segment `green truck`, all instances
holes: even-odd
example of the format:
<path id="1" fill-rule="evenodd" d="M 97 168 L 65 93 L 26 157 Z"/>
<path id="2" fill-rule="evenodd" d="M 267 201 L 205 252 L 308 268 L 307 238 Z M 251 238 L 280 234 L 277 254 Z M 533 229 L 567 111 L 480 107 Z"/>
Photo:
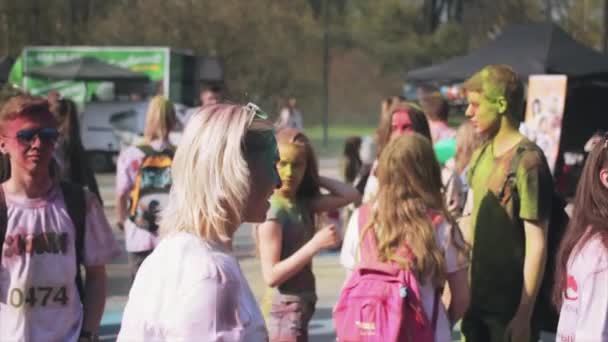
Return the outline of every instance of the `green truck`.
<path id="1" fill-rule="evenodd" d="M 104 62 L 144 74 L 151 80 L 146 89 L 149 94 L 161 92 L 177 103 L 192 105 L 197 93 L 200 82 L 221 82 L 222 77 L 221 64 L 215 60 L 215 67 L 209 67 L 210 59 L 195 57 L 191 51 L 185 50 L 178 50 L 167 47 L 119 47 L 85 46 L 30 46 L 24 48 L 21 55 L 14 64 L 9 77 L 10 82 L 21 87 L 34 94 L 43 95 L 52 90 L 58 90 L 63 96 L 71 98 L 82 104 L 98 98 L 104 99 L 110 97 L 116 98 L 122 94 L 117 94 L 109 82 L 84 82 L 69 80 L 54 80 L 35 78 L 26 76 L 28 70 L 72 60 L 80 57 L 91 56 Z"/>
<path id="2" fill-rule="evenodd" d="M 81 133 L 84 147 L 91 155 L 91 160 L 95 169 L 101 170 L 108 169 L 117 154 L 126 143 L 123 137 L 130 134 L 136 136 L 142 134 L 148 97 L 155 94 L 162 93 L 174 102 L 180 119 L 188 108 L 197 104 L 199 90 L 202 84 L 223 84 L 223 70 L 221 62 L 215 58 L 198 57 L 188 50 L 178 50 L 167 47 L 125 47 L 93 46 L 26 46 L 13 65 L 9 78 L 9 82 L 35 95 L 45 95 L 52 91 L 58 91 L 62 97 L 70 98 L 80 105 Z M 80 59 L 86 57 L 92 57 L 101 62 L 146 75 L 148 80 L 144 83 L 132 84 L 128 82 L 96 81 L 81 81 L 73 79 L 44 78 L 28 76 L 29 72 Z"/>

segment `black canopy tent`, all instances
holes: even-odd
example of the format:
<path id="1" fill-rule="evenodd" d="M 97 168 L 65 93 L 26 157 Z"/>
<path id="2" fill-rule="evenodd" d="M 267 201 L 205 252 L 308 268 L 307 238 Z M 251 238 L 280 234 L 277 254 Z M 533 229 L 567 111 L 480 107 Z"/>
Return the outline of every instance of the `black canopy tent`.
<path id="1" fill-rule="evenodd" d="M 589 137 L 598 129 L 608 129 L 608 114 L 605 109 L 608 92 L 608 57 L 576 41 L 555 24 L 549 23 L 530 23 L 511 27 L 491 42 L 465 56 L 456 57 L 440 64 L 411 71 L 405 74 L 405 81 L 415 83 L 457 83 L 465 80 L 477 71 L 489 64 L 508 64 L 516 71 L 523 81 L 527 82 L 528 76 L 535 74 L 564 74 L 568 76 L 568 88 L 565 111 L 562 124 L 562 137 L 560 143 L 560 151 L 580 151 Z"/>
<path id="2" fill-rule="evenodd" d="M 555 24 L 549 23 L 531 23 L 514 26 L 508 29 L 491 42 L 465 56 L 456 57 L 440 64 L 411 71 L 405 74 L 405 79 L 410 82 L 459 82 L 465 80 L 485 65 L 492 64 L 506 64 L 511 66 L 524 81 L 531 74 L 565 74 L 570 78 L 603 78 L 608 80 L 608 57 L 576 41 Z"/>

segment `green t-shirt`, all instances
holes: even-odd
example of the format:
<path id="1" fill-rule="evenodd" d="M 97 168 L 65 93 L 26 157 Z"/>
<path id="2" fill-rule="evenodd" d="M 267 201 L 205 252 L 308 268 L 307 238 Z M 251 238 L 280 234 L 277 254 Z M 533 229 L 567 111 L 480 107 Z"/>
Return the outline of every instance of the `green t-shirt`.
<path id="1" fill-rule="evenodd" d="M 552 179 L 544 154 L 533 142 L 524 138 L 520 143 L 499 157 L 494 157 L 492 142 L 475 151 L 472 157 L 468 177 L 474 196 L 472 219 L 473 246 L 471 268 L 471 309 L 496 314 L 509 319 L 513 316 L 520 302 L 523 280 L 523 268 L 525 256 L 525 236 L 523 220 L 541 221 L 549 218 L 553 188 Z M 511 161 L 516 153 L 523 153 L 516 170 L 515 187 L 505 186 L 508 174 L 512 168 Z M 525 148 L 522 152 L 518 152 L 518 148 Z M 503 197 L 499 195 L 504 187 Z"/>
<path id="2" fill-rule="evenodd" d="M 272 196 L 270 201 L 271 205 L 267 215 L 267 220 L 274 220 L 282 225 L 281 260 L 288 258 L 308 242 L 314 236 L 314 227 L 311 214 L 309 209 L 310 205 L 305 201 L 299 201 L 293 204 L 288 202 L 285 198 L 275 195 Z M 292 277 L 278 287 L 279 293 L 291 295 L 296 295 L 315 302 L 316 296 L 315 279 L 312 270 L 312 261 Z"/>

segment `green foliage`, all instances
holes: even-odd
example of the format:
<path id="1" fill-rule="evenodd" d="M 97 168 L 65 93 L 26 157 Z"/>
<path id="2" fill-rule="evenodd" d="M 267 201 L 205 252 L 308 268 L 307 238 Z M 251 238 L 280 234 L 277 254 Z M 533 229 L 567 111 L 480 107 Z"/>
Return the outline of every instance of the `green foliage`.
<path id="1" fill-rule="evenodd" d="M 360 8 L 352 11 L 350 21 L 354 38 L 358 46 L 372 56 L 381 66 L 383 71 L 389 73 L 395 72 L 400 73 L 409 69 L 441 61 L 447 57 L 465 53 L 468 45 L 465 34 L 460 25 L 452 24 L 443 25 L 433 33 L 427 33 L 425 19 L 422 15 L 419 7 L 407 2 L 395 0 L 384 0 L 381 7 L 375 2 L 360 3 Z"/>
<path id="2" fill-rule="evenodd" d="M 291 0 L 287 1 L 265 0 L 246 1 L 236 0 L 22 0 L 0 2 L 0 52 L 17 56 L 24 45 L 157 45 L 192 50 L 196 55 L 221 57 L 224 61 L 230 99 L 237 101 L 255 101 L 272 114 L 276 114 L 281 101 L 287 96 L 296 96 L 304 114 L 306 125 L 320 123 L 323 59 L 323 2 L 328 2 L 330 49 L 330 122 L 376 124 L 380 100 L 386 96 L 401 94 L 403 73 L 414 68 L 430 65 L 467 52 L 483 44 L 512 23 L 545 20 L 545 0 Z M 601 46 L 602 0 L 553 0 L 555 20 L 578 39 L 594 47 Z"/>
<path id="3" fill-rule="evenodd" d="M 576 39 L 591 47 L 598 49 L 602 49 L 602 23 L 603 19 L 602 14 L 602 10 L 605 0 L 584 0 L 568 2 L 557 8 L 557 15 L 560 25 Z"/>

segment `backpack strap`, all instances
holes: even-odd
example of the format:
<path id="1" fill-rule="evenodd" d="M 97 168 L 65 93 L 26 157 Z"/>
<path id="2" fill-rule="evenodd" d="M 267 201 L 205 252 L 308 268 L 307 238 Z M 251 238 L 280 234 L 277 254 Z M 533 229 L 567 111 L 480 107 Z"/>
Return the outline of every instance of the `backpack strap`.
<path id="1" fill-rule="evenodd" d="M 137 148 L 138 149 L 145 154 L 145 156 L 153 155 L 153 154 L 157 153 L 152 147 L 146 144 L 144 144 L 136 146 Z"/>
<path id="2" fill-rule="evenodd" d="M 471 180 L 473 179 L 476 169 L 481 158 L 484 154 L 490 145 L 492 143 L 488 142 L 487 142 L 480 148 L 479 153 L 475 156 L 475 160 L 474 161 L 472 160 L 469 164 L 469 172 L 468 170 L 469 177 L 467 177 Z"/>
<path id="3" fill-rule="evenodd" d="M 82 187 L 76 184 L 62 181 L 60 185 L 64 198 L 66 209 L 75 229 L 75 240 L 76 262 L 77 271 L 75 280 L 81 300 L 83 300 L 84 290 L 84 284 L 81 272 L 81 266 L 84 260 L 84 246 L 86 222 L 86 200 L 84 191 Z"/>
<path id="4" fill-rule="evenodd" d="M 149 145 L 145 144 L 140 145 L 136 146 L 139 150 L 145 154 L 145 155 L 144 159 L 149 156 L 161 155 L 164 154 L 168 155 L 172 158 L 173 158 L 175 151 L 175 146 L 171 145 L 170 145 L 162 150 L 158 151 L 153 148 Z"/>
<path id="5" fill-rule="evenodd" d="M 11 176 L 11 170 L 10 159 L 8 155 L 4 153 L 0 153 L 0 183 L 2 183 L 9 179 Z"/>
<path id="6" fill-rule="evenodd" d="M 502 201 L 504 197 L 507 188 L 515 189 L 517 180 L 517 173 L 518 167 L 520 162 L 523 157 L 525 151 L 531 151 L 534 149 L 528 146 L 525 143 L 518 146 L 516 151 L 511 159 L 509 166 L 509 170 L 506 177 L 505 181 L 502 186 L 498 194 L 498 199 Z"/>
<path id="7" fill-rule="evenodd" d="M 0 183 L 0 264 L 1 266 L 2 255 L 3 255 L 2 251 L 7 231 L 8 217 L 8 211 L 6 201 L 5 194 Z"/>

